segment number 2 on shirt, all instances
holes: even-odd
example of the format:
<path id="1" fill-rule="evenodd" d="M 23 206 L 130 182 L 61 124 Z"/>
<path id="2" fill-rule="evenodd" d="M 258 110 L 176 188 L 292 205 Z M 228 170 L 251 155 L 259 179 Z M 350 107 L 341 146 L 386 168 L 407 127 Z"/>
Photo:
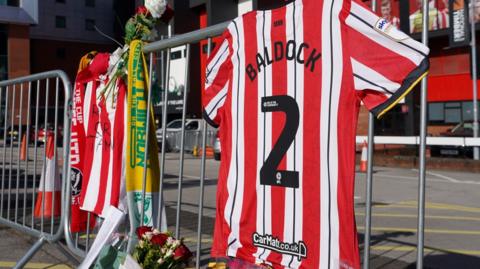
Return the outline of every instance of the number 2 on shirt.
<path id="1" fill-rule="evenodd" d="M 283 170 L 277 170 L 279 165 L 295 138 L 299 124 L 299 109 L 295 99 L 287 95 L 280 95 L 278 96 L 274 96 L 262 97 L 261 102 L 261 111 L 265 113 L 270 112 L 284 112 L 286 116 L 286 120 L 285 125 L 276 143 L 273 147 L 269 155 L 260 170 L 260 184 L 264 185 L 279 186 L 293 188 L 299 188 L 299 174 L 297 171 Z"/>

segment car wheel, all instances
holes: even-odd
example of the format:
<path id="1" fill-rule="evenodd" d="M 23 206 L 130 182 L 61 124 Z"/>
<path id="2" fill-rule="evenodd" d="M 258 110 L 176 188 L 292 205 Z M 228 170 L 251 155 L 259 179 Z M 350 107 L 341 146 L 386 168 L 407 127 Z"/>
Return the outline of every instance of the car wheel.
<path id="1" fill-rule="evenodd" d="M 220 161 L 221 157 L 221 154 L 219 153 L 214 153 L 214 159 L 218 161 Z"/>

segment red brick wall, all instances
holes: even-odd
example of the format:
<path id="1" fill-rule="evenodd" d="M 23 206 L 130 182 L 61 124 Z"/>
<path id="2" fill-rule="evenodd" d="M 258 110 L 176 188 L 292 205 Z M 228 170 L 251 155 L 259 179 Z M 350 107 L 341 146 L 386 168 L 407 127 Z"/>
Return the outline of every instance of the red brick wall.
<path id="1" fill-rule="evenodd" d="M 21 25 L 16 25 L 10 24 L 8 27 L 8 39 L 7 43 L 8 63 L 8 78 L 10 79 L 23 76 L 30 74 L 30 49 L 29 26 Z M 15 101 L 15 108 L 13 111 L 14 115 L 13 120 L 13 125 L 19 125 L 20 118 L 22 119 L 21 124 L 27 124 L 27 109 L 28 102 L 27 98 L 28 90 L 28 85 L 24 84 L 23 86 L 23 90 L 21 85 L 17 85 L 9 88 L 10 97 L 8 101 L 9 103 L 9 107 L 13 108 L 13 100 Z M 9 124 L 11 121 L 11 111 L 10 108 L 7 115 Z M 13 97 L 13 91 L 15 91 L 15 100 Z M 23 99 L 20 98 L 23 91 Z"/>

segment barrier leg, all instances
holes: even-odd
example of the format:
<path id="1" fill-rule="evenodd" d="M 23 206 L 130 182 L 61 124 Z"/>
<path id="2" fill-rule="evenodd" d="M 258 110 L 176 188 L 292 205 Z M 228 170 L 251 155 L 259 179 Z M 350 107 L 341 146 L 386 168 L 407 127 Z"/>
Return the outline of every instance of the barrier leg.
<path id="1" fill-rule="evenodd" d="M 28 262 L 44 244 L 46 241 L 47 240 L 43 237 L 40 237 L 39 239 L 27 252 L 17 263 L 13 268 L 15 269 L 19 269 L 24 267 Z"/>

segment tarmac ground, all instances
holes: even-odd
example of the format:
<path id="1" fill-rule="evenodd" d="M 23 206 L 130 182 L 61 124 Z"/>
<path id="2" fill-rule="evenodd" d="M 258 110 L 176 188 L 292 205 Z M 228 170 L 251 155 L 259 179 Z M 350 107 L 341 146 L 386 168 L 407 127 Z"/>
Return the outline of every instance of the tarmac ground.
<path id="1" fill-rule="evenodd" d="M 480 268 L 480 179 L 479 174 L 454 171 L 429 171 L 427 173 L 426 195 L 424 268 Z M 370 268 L 415 268 L 417 252 L 416 246 L 418 183 L 418 171 L 414 169 L 375 167 L 373 187 L 372 227 Z M 180 210 L 180 233 L 191 250 L 195 250 L 197 239 L 199 191 L 200 160 L 186 153 L 182 191 L 182 202 Z M 207 162 L 202 229 L 202 266 L 208 262 L 209 247 L 212 242 L 213 225 L 215 218 L 215 195 L 219 162 L 209 158 Z M 0 225 L 0 268 L 11 268 L 27 251 L 35 243 L 36 239 L 4 225 Z M 46 243 L 34 256 L 25 268 L 71 268 L 79 263 L 68 254 L 64 242 L 53 244 Z M 168 153 L 166 160 L 166 172 L 164 186 L 167 211 L 167 218 L 170 230 L 174 231 L 177 209 L 179 161 L 179 153 Z M 355 210 L 359 242 L 362 256 L 365 227 L 365 173 L 356 173 Z"/>

